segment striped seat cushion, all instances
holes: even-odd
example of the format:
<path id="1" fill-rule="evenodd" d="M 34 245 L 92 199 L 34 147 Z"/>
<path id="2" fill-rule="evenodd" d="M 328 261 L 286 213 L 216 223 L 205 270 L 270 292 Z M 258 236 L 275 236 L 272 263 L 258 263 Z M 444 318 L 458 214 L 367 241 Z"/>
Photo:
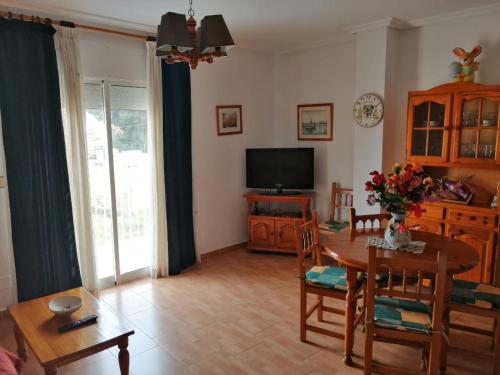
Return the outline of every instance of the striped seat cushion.
<path id="1" fill-rule="evenodd" d="M 346 291 L 347 290 L 346 273 L 346 269 L 341 267 L 321 266 L 313 266 L 306 274 L 305 279 L 306 283 L 318 286 Z M 358 286 L 362 282 L 363 278 L 363 274 L 360 272 L 358 272 Z"/>
<path id="2" fill-rule="evenodd" d="M 399 299 L 400 298 L 381 297 L 377 296 L 375 299 L 374 324 L 382 327 L 427 334 L 431 332 L 432 307 L 421 302 Z"/>
<path id="3" fill-rule="evenodd" d="M 485 284 L 462 280 L 453 280 L 453 286 L 451 296 L 452 302 L 459 304 L 465 304 L 488 309 L 500 309 L 500 288 L 495 287 Z"/>

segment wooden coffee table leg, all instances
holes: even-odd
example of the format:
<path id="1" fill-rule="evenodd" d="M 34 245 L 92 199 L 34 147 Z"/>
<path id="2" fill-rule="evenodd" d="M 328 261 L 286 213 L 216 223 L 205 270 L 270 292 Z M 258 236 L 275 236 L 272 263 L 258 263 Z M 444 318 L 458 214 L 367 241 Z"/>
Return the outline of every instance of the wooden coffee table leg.
<path id="1" fill-rule="evenodd" d="M 357 270 L 354 268 L 348 266 L 347 269 L 346 279 L 347 283 L 346 305 L 345 322 L 345 330 L 344 353 L 344 358 L 343 360 L 346 365 L 352 365 L 352 361 L 351 356 L 353 352 L 354 336 L 354 325 L 356 309 L 357 302 L 355 292 L 356 294 L 356 288 Z"/>
<path id="2" fill-rule="evenodd" d="M 17 346 L 17 353 L 20 358 L 24 361 L 26 362 L 27 360 L 27 355 L 25 347 L 25 341 L 22 333 L 16 323 L 14 326 L 14 334 Z"/>
<path id="3" fill-rule="evenodd" d="M 122 337 L 118 343 L 119 350 L 120 349 L 118 357 L 121 375 L 127 375 L 129 374 L 129 370 L 130 356 L 128 350 L 127 351 L 128 345 L 128 337 L 124 337 L 123 339 Z"/>
<path id="4" fill-rule="evenodd" d="M 444 333 L 442 346 L 441 347 L 440 370 L 440 374 L 445 375 L 447 368 L 447 358 L 448 346 L 449 334 L 450 312 L 449 306 L 450 302 L 450 297 L 452 289 L 453 283 L 453 275 L 448 275 L 447 277 L 445 295 L 444 311 L 443 320 L 443 329 Z"/>

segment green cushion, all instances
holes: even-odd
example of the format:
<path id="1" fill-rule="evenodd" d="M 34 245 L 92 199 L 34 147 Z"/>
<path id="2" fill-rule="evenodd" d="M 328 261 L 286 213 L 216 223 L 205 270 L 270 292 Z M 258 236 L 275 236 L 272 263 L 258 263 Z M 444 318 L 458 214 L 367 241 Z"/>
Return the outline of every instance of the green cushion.
<path id="1" fill-rule="evenodd" d="M 350 223 L 348 222 L 341 222 L 333 220 L 332 220 L 321 223 L 318 226 L 320 229 L 334 232 L 338 232 L 348 227 L 349 227 Z"/>
<path id="2" fill-rule="evenodd" d="M 418 301 L 403 300 L 398 298 L 382 297 L 377 296 L 375 299 L 374 324 L 382 327 L 421 333 L 431 333 L 432 311 L 431 306 Z"/>
<path id="3" fill-rule="evenodd" d="M 346 268 L 326 266 L 313 266 L 306 274 L 305 279 L 307 283 L 328 288 L 336 289 L 345 291 L 347 290 L 346 273 Z M 358 272 L 358 282 L 360 282 L 363 278 L 362 272 Z"/>
<path id="4" fill-rule="evenodd" d="M 452 302 L 460 304 L 466 304 L 484 308 L 493 309 L 491 308 L 500 309 L 500 288 L 494 287 L 486 284 L 456 279 L 458 280 L 453 280 L 453 287 L 451 297 Z"/>

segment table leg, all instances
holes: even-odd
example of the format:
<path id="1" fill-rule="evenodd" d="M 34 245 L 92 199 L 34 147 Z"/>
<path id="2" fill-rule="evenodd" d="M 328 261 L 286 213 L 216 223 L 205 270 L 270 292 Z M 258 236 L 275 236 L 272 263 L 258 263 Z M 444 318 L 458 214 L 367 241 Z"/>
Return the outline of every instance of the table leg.
<path id="1" fill-rule="evenodd" d="M 448 275 L 446 282 L 444 301 L 443 325 L 444 337 L 441 348 L 440 369 L 440 374 L 443 375 L 446 373 L 447 367 L 447 356 L 449 336 L 450 310 L 449 306 L 450 302 L 450 296 L 452 291 L 453 279 L 453 275 Z"/>
<path id="2" fill-rule="evenodd" d="M 352 365 L 352 361 L 351 356 L 353 352 L 354 336 L 354 325 L 356 310 L 357 301 L 356 296 L 356 288 L 357 270 L 354 268 L 348 266 L 346 274 L 347 288 L 346 301 L 345 324 L 344 358 L 343 360 L 346 365 Z"/>
<path id="3" fill-rule="evenodd" d="M 25 341 L 22 333 L 16 323 L 14 326 L 14 334 L 16 342 L 17 348 L 17 353 L 18 355 L 22 360 L 26 362 L 27 360 L 27 355 L 25 345 Z"/>
<path id="4" fill-rule="evenodd" d="M 57 367 L 53 366 L 49 366 L 51 367 L 45 367 L 44 370 L 44 374 L 47 375 L 56 375 L 57 373 Z"/>
<path id="5" fill-rule="evenodd" d="M 118 346 L 120 350 L 118 355 L 120 370 L 121 375 L 128 375 L 129 373 L 129 368 L 130 358 L 128 350 L 127 351 L 128 345 L 128 337 L 124 337 L 118 342 Z"/>

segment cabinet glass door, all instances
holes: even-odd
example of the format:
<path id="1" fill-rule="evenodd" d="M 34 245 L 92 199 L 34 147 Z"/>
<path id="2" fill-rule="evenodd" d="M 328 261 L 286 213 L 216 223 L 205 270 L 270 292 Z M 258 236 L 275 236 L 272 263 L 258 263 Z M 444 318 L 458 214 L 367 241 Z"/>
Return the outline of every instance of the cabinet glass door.
<path id="1" fill-rule="evenodd" d="M 409 146 L 407 152 L 410 159 L 424 161 L 446 161 L 447 157 L 448 134 L 450 99 L 449 95 L 435 95 L 437 96 L 415 97 L 410 98 L 409 135 Z"/>
<path id="2" fill-rule="evenodd" d="M 460 99 L 460 111 L 457 129 L 457 136 L 455 158 L 462 163 L 477 164 L 492 163 L 496 163 L 497 159 L 498 130 L 500 97 L 472 96 L 465 96 Z"/>

